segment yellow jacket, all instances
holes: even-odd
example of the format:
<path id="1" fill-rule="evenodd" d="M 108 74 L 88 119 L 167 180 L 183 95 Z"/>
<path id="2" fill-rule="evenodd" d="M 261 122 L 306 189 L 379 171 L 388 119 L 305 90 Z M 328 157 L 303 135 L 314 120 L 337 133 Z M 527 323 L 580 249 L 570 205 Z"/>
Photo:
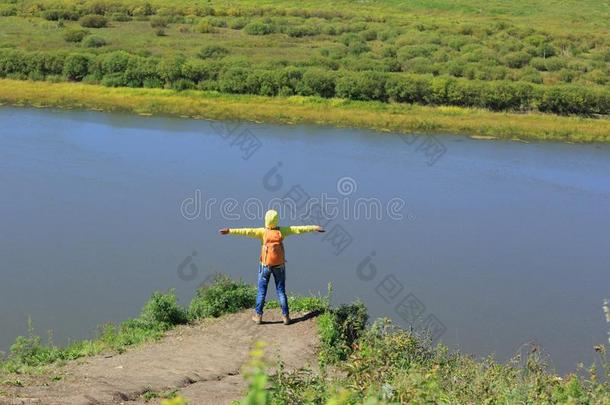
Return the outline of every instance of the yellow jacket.
<path id="1" fill-rule="evenodd" d="M 235 228 L 229 229 L 229 235 L 239 235 L 254 238 L 259 238 L 262 244 L 265 231 L 265 229 L 277 227 L 279 219 L 278 211 L 272 210 L 268 210 L 265 216 L 265 227 L 257 228 Z M 298 234 L 317 231 L 321 228 L 316 225 L 307 225 L 303 226 L 292 226 L 278 227 L 284 238 L 287 236 L 294 234 Z"/>

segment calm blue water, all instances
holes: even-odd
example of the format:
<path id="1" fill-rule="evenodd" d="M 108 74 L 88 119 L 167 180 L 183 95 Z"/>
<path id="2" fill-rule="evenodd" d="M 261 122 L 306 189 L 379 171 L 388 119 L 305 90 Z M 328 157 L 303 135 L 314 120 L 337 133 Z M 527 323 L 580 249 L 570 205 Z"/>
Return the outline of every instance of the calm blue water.
<path id="1" fill-rule="evenodd" d="M 373 317 L 390 316 L 406 327 L 413 318 L 433 326 L 445 343 L 480 356 L 494 353 L 502 362 L 536 342 L 560 372 L 574 370 L 578 362 L 590 363 L 594 357 L 592 346 L 605 341 L 607 330 L 601 308 L 602 299 L 610 296 L 610 146 L 479 141 L 453 136 L 415 138 L 358 130 L 303 126 L 280 126 L 199 121 L 75 111 L 41 110 L 1 107 L 0 120 L 0 350 L 6 350 L 17 335 L 26 333 L 28 316 L 41 336 L 52 328 L 56 344 L 93 335 L 97 324 L 136 316 L 152 290 L 175 287 L 183 303 L 188 303 L 197 285 L 218 270 L 254 283 L 257 269 L 258 241 L 216 234 L 219 227 L 261 226 L 256 200 L 266 205 L 271 199 L 301 193 L 339 199 L 340 215 L 327 223 L 328 233 L 293 236 L 287 240 L 288 290 L 300 293 L 326 291 L 327 282 L 333 282 L 336 303 L 362 298 Z M 354 218 L 353 207 L 357 198 L 376 199 L 384 210 L 381 219 Z M 444 152 L 433 165 L 423 142 L 439 142 Z M 392 201 L 405 201 L 397 212 L 403 220 L 392 219 L 385 210 Z"/>

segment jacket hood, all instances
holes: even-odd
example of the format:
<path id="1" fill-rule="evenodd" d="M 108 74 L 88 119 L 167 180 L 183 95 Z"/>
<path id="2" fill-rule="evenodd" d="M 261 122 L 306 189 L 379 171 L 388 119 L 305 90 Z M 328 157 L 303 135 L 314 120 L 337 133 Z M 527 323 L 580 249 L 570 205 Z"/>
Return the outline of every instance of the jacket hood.
<path id="1" fill-rule="evenodd" d="M 265 215 L 265 227 L 268 228 L 273 228 L 278 226 L 279 218 L 278 212 L 274 210 L 268 210 Z"/>

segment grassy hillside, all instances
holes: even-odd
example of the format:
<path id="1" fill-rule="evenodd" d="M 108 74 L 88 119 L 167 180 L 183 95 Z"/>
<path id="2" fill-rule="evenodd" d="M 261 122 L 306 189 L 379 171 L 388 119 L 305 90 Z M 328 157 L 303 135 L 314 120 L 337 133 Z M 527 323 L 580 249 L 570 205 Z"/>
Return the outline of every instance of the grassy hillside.
<path id="1" fill-rule="evenodd" d="M 610 404 L 610 365 L 607 358 L 607 346 L 600 344 L 594 348 L 599 354 L 598 364 L 566 376 L 558 376 L 543 363 L 544 355 L 535 347 L 523 358 L 516 357 L 506 364 L 499 364 L 493 358 L 477 359 L 464 354 L 452 352 L 442 345 L 432 346 L 423 331 L 409 332 L 397 328 L 388 319 L 380 319 L 369 326 L 366 307 L 359 302 L 334 308 L 329 305 L 331 289 L 326 297 L 289 297 L 292 312 L 316 312 L 320 347 L 318 352 L 319 370 L 302 369 L 296 372 L 287 372 L 280 367 L 274 375 L 268 375 L 262 360 L 261 346 L 252 351 L 254 358 L 245 374 L 252 384 L 242 403 L 252 405 L 283 404 L 382 404 L 405 403 L 425 404 L 434 403 L 461 404 Z M 200 287 L 187 309 L 179 305 L 173 292 L 153 294 L 138 318 L 126 321 L 119 326 L 105 325 L 96 339 L 76 342 L 63 349 L 51 344 L 45 345 L 35 334 L 17 339 L 6 359 L 0 359 L 0 398 L 10 396 L 11 387 L 28 385 L 26 374 L 43 375 L 52 383 L 61 373 L 61 367 L 68 361 L 101 353 L 121 353 L 133 345 L 160 339 L 175 326 L 242 310 L 254 306 L 256 287 L 220 276 L 212 284 Z M 180 386 L 170 391 L 172 396 L 180 394 Z M 277 307 L 277 301 L 270 301 L 267 307 Z"/>
<path id="2" fill-rule="evenodd" d="M 138 87 L 214 91 L 223 93 L 271 96 L 306 96 L 438 106 L 443 105 L 513 112 L 541 112 L 559 115 L 575 114 L 606 120 L 610 110 L 610 5 L 595 1 L 488 1 L 476 0 L 396 1 L 245 1 L 193 1 L 61 0 L 0 0 L 0 76 L 12 79 L 82 82 L 114 87 Z"/>

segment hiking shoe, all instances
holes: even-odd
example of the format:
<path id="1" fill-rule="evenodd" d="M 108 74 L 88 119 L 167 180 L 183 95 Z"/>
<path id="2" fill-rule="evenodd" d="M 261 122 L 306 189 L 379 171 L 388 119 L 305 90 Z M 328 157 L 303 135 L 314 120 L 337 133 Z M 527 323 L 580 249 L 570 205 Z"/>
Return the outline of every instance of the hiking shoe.
<path id="1" fill-rule="evenodd" d="M 291 322 L 291 320 L 289 316 L 285 316 L 281 317 L 283 318 L 283 324 L 285 325 L 289 325 Z"/>
<path id="2" fill-rule="evenodd" d="M 261 324 L 262 322 L 262 315 L 255 314 L 252 316 L 252 320 L 257 324 Z"/>

